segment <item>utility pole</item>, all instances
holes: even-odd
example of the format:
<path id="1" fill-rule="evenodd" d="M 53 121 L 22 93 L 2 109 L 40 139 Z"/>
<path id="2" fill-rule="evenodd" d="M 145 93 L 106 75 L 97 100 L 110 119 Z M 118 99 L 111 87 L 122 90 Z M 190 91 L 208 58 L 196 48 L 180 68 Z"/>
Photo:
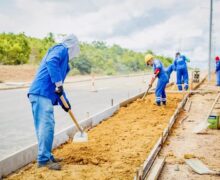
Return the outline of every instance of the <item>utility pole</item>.
<path id="1" fill-rule="evenodd" d="M 209 33 L 209 53 L 208 68 L 208 80 L 210 83 L 211 77 L 211 69 L 212 53 L 212 22 L 213 6 L 213 0 L 210 0 L 210 18 Z"/>

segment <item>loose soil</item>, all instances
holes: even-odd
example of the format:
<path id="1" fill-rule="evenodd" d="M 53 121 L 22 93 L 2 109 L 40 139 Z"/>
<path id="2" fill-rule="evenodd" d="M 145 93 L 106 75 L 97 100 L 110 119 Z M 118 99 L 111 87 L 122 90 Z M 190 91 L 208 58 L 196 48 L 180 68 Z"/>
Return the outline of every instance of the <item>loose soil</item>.
<path id="1" fill-rule="evenodd" d="M 50 180 L 51 179 L 58 179 L 95 180 L 120 179 L 124 180 L 133 178 L 137 169 L 144 161 L 167 125 L 169 120 L 183 96 L 179 94 L 168 95 L 168 102 L 166 106 L 157 107 L 154 103 L 155 99 L 154 95 L 148 95 L 144 101 L 138 100 L 130 104 L 126 107 L 122 107 L 117 113 L 88 132 L 89 136 L 89 143 L 74 144 L 70 141 L 57 148 L 54 152 L 55 157 L 64 158 L 64 161 L 61 163 L 63 167 L 61 171 L 52 171 L 45 168 L 37 168 L 36 163 L 32 163 L 11 175 L 7 179 L 25 180 L 40 179 Z"/>
<path id="2" fill-rule="evenodd" d="M 30 65 L 20 65 L 16 66 L 4 65 L 0 65 L 0 82 L 7 82 L 11 81 L 16 82 L 24 82 L 31 81 L 33 78 L 36 72 L 38 66 Z"/>
<path id="3" fill-rule="evenodd" d="M 220 88 L 215 86 L 215 81 L 212 79 L 211 83 L 205 82 L 199 89 L 203 91 L 208 91 L 212 90 L 214 92 L 208 93 L 204 93 L 192 95 L 186 105 L 186 110 L 188 110 L 189 105 L 191 100 L 192 103 L 190 111 L 184 111 L 180 114 L 174 127 L 173 130 L 160 154 L 161 156 L 166 157 L 166 163 L 164 168 L 159 179 L 164 180 L 175 180 L 178 176 L 178 180 L 192 179 L 195 180 L 203 180 L 210 179 L 214 180 L 220 179 L 220 176 L 203 175 L 199 175 L 194 172 L 185 164 L 184 159 L 191 158 L 198 158 L 211 169 L 215 170 L 220 171 L 220 130 L 214 130 L 208 129 L 206 134 L 195 134 L 193 131 L 195 127 L 203 121 L 210 109 L 217 95 L 220 90 Z M 220 113 L 220 100 L 212 112 Z M 181 123 L 182 119 L 188 115 L 188 118 Z"/>

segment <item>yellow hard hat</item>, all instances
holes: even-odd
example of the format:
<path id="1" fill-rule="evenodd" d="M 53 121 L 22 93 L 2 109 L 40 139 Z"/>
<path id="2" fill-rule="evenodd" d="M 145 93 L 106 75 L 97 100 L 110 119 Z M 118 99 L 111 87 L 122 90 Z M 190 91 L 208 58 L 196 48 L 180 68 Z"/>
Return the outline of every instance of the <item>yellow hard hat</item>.
<path id="1" fill-rule="evenodd" d="M 146 63 L 155 57 L 151 54 L 147 54 L 145 57 L 145 63 Z"/>

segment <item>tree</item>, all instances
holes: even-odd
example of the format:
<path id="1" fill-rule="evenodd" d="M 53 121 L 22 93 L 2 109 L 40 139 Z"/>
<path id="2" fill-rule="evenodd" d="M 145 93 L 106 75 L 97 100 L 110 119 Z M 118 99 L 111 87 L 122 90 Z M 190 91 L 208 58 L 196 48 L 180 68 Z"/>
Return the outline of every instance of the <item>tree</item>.
<path id="1" fill-rule="evenodd" d="M 55 43 L 55 41 L 53 33 L 49 33 L 46 37 L 42 39 L 34 38 L 28 38 L 28 41 L 30 45 L 31 49 L 32 61 L 33 62 L 30 62 L 35 64 L 40 62 L 45 54 L 47 53 L 48 49 L 54 45 Z"/>
<path id="2" fill-rule="evenodd" d="M 91 72 L 92 66 L 90 62 L 86 56 L 85 55 L 81 55 L 75 59 L 72 64 L 73 66 L 74 67 L 78 69 L 81 74 L 90 74 Z"/>
<path id="3" fill-rule="evenodd" d="M 154 55 L 153 51 L 152 50 L 148 50 L 144 53 L 146 54 L 150 54 Z"/>
<path id="4" fill-rule="evenodd" d="M 26 36 L 24 35 L 26 34 L 21 33 L 17 35 L 16 35 L 12 33 L 5 34 L 7 33 L 3 33 L 1 34 L 0 35 L 0 63 L 2 64 L 6 64 L 10 65 L 14 64 L 16 65 L 20 64 L 24 64 L 28 62 L 30 53 L 30 47 Z"/>

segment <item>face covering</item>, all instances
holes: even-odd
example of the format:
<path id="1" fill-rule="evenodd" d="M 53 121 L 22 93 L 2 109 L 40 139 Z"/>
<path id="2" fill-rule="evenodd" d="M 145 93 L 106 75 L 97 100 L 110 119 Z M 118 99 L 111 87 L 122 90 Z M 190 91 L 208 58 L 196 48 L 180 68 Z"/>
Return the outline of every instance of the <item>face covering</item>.
<path id="1" fill-rule="evenodd" d="M 80 50 L 79 46 L 77 46 L 75 47 L 69 48 L 68 50 L 69 60 L 71 61 L 76 57 L 79 55 Z"/>
<path id="2" fill-rule="evenodd" d="M 76 36 L 72 34 L 71 34 L 67 36 L 63 39 L 62 43 L 68 48 L 69 61 L 73 61 L 73 59 L 79 55 L 80 51 L 79 42 Z"/>

